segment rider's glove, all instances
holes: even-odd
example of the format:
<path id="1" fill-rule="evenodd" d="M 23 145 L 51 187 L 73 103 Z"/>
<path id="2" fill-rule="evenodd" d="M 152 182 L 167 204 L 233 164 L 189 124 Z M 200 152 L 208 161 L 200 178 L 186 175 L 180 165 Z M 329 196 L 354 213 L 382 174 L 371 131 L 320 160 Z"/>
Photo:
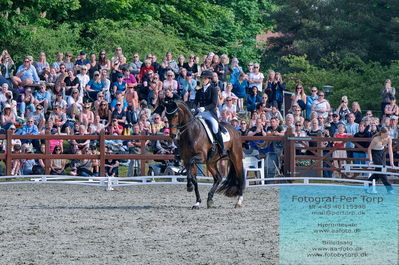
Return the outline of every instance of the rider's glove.
<path id="1" fill-rule="evenodd" d="M 199 107 L 198 110 L 200 112 L 204 112 L 205 110 L 205 108 L 203 107 Z"/>

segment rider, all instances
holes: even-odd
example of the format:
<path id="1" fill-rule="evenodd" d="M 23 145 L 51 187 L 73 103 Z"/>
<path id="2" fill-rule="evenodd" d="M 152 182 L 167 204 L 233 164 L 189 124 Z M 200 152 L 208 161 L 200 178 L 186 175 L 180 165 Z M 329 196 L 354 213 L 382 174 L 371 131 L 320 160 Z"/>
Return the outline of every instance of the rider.
<path id="1" fill-rule="evenodd" d="M 212 130 L 215 136 L 216 141 L 220 149 L 220 153 L 222 157 L 228 155 L 224 149 L 224 145 L 221 133 L 219 129 L 219 125 L 216 111 L 218 99 L 218 91 L 216 86 L 211 84 L 213 73 L 207 70 L 202 72 L 201 77 L 202 83 L 202 87 L 197 87 L 197 89 L 194 103 L 198 108 L 198 115 L 202 117 L 206 120 L 210 122 L 212 126 Z"/>

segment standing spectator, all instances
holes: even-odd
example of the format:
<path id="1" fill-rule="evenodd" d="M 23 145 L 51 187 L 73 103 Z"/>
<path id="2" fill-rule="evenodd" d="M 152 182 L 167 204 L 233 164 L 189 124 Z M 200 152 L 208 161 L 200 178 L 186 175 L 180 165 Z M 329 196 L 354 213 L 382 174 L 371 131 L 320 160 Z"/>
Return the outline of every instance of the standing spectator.
<path id="1" fill-rule="evenodd" d="M 39 55 L 39 60 L 33 64 L 36 69 L 37 74 L 40 75 L 42 74 L 44 70 L 50 71 L 50 67 L 48 62 L 46 60 L 46 54 L 43 52 L 42 51 Z"/>
<path id="2" fill-rule="evenodd" d="M 96 54 L 94 53 L 90 53 L 89 69 L 88 73 L 90 78 L 92 79 L 93 77 L 94 72 L 99 71 L 102 69 L 97 61 Z"/>
<path id="3" fill-rule="evenodd" d="M 195 56 L 191 54 L 190 56 L 189 54 L 189 61 L 184 63 L 183 67 L 188 70 L 187 71 L 187 72 L 191 72 L 195 80 L 198 76 L 198 66 L 195 61 Z"/>
<path id="4" fill-rule="evenodd" d="M 2 82 L 7 81 L 7 82 L 10 87 L 12 83 L 11 81 L 13 74 L 14 76 L 15 67 L 14 60 L 13 62 L 12 58 L 8 52 L 8 50 L 3 50 L 0 56 L 0 76 L 4 77 L 5 81 L 1 82 L 0 83 L 4 83 Z"/>
<path id="5" fill-rule="evenodd" d="M 115 65 L 115 62 L 117 62 L 117 64 L 121 63 L 120 60 L 124 58 L 126 60 L 125 56 L 123 55 L 123 51 L 121 47 L 117 47 L 115 50 L 115 54 L 111 59 L 111 66 Z"/>
<path id="6" fill-rule="evenodd" d="M 317 96 L 318 91 L 317 87 L 312 87 L 311 90 L 311 95 L 309 96 L 307 96 L 306 103 L 306 119 L 310 119 L 310 116 L 312 112 L 312 106 L 315 101 L 318 100 L 318 94 Z"/>
<path id="7" fill-rule="evenodd" d="M 355 117 L 355 121 L 356 123 L 360 123 L 362 120 L 362 115 L 359 103 L 355 101 L 355 102 L 352 103 L 352 108 L 351 112 L 354 113 Z"/>
<path id="8" fill-rule="evenodd" d="M 333 146 L 339 148 L 339 150 L 335 150 L 333 153 L 333 158 L 347 158 L 347 153 L 345 149 L 344 151 L 345 143 L 346 142 L 340 141 L 334 141 L 334 142 Z M 334 138 L 346 138 L 350 136 L 346 133 L 345 132 L 345 125 L 343 124 L 339 124 L 337 130 L 334 135 Z M 334 160 L 334 167 L 339 168 L 341 167 L 341 165 L 346 163 L 346 161 L 340 160 Z M 335 171 L 335 175 L 339 177 L 339 173 Z"/>
<path id="9" fill-rule="evenodd" d="M 35 68 L 31 63 L 29 57 L 25 57 L 24 62 L 24 64 L 20 66 L 19 67 L 15 76 L 12 77 L 12 83 L 13 83 L 15 87 L 24 86 L 32 84 L 35 82 L 37 83 L 40 81 L 37 72 Z"/>
<path id="10" fill-rule="evenodd" d="M 101 50 L 99 54 L 98 65 L 100 70 L 107 70 L 107 72 L 110 72 L 111 70 L 111 64 L 110 60 L 107 59 L 105 50 Z"/>
<path id="11" fill-rule="evenodd" d="M 226 86 L 227 80 L 227 76 L 231 74 L 232 72 L 232 70 L 229 65 L 229 59 L 227 55 L 226 54 L 222 54 L 224 55 L 221 55 L 221 63 L 216 66 L 215 71 L 218 75 L 219 80 L 224 83 L 224 86 Z"/>
<path id="12" fill-rule="evenodd" d="M 274 102 L 276 99 L 276 93 L 275 95 L 277 82 L 276 79 L 276 75 L 275 71 L 271 70 L 268 73 L 268 78 L 265 83 L 265 93 L 267 94 L 270 101 L 270 102 Z"/>
<path id="13" fill-rule="evenodd" d="M 130 63 L 129 68 L 130 73 L 131 73 L 137 77 L 139 73 L 143 63 L 140 59 L 139 53 L 134 53 L 133 56 L 133 61 Z"/>
<path id="14" fill-rule="evenodd" d="M 297 84 L 295 88 L 295 92 L 292 96 L 292 101 L 291 105 L 296 103 L 297 104 L 300 106 L 301 110 L 305 110 L 306 108 L 306 103 L 307 97 L 304 91 L 303 85 Z"/>
<path id="15" fill-rule="evenodd" d="M 60 66 L 63 62 L 63 58 L 64 56 L 63 52 L 57 52 L 56 57 L 57 55 L 57 61 L 53 62 L 53 64 L 51 66 L 52 69 L 55 69 L 56 72 L 59 72 L 60 68 Z"/>
<path id="16" fill-rule="evenodd" d="M 243 102 L 249 85 L 248 82 L 248 77 L 245 73 L 241 72 L 239 72 L 238 67 L 235 67 L 231 76 L 230 77 L 230 82 L 232 83 L 233 87 L 232 91 L 238 98 L 238 105 L 240 112 L 244 111 Z"/>
<path id="17" fill-rule="evenodd" d="M 314 111 L 316 112 L 318 116 L 322 116 L 323 117 L 326 119 L 328 117 L 328 113 L 332 110 L 331 109 L 329 102 L 323 97 L 325 96 L 324 92 L 319 92 L 318 97 L 318 99 L 314 101 L 312 107 L 312 111 Z"/>
<path id="18" fill-rule="evenodd" d="M 179 73 L 179 68 L 176 62 L 173 58 L 173 56 L 172 52 L 168 51 L 166 54 L 166 57 L 165 62 L 174 73 L 177 74 Z"/>
<path id="19" fill-rule="evenodd" d="M 86 53 L 85 51 L 81 51 L 80 54 L 80 56 L 78 60 L 76 60 L 75 65 L 75 70 L 79 75 L 80 71 L 80 67 L 84 65 L 88 68 L 86 69 L 90 69 L 90 60 L 86 58 Z"/>
<path id="20" fill-rule="evenodd" d="M 263 73 L 260 72 L 260 65 L 257 63 L 255 63 L 253 72 L 252 72 L 248 75 L 249 81 L 249 88 L 257 87 L 259 93 L 263 92 L 262 91 L 262 88 L 264 76 Z"/>
<path id="21" fill-rule="evenodd" d="M 338 129 L 339 125 L 344 125 L 344 123 L 339 120 L 339 115 L 337 113 L 333 113 L 332 116 L 332 122 L 330 123 L 330 127 L 329 132 L 330 136 L 334 136 Z M 345 129 L 345 126 L 344 127 Z"/>
<path id="22" fill-rule="evenodd" d="M 279 110 L 282 110 L 283 101 L 284 93 L 286 86 L 282 78 L 282 77 L 281 73 L 277 72 L 275 75 L 276 86 L 275 87 L 275 98 Z"/>
<path id="23" fill-rule="evenodd" d="M 354 137 L 357 138 L 372 138 L 372 134 L 367 130 L 364 122 L 360 122 L 358 132 L 354 134 Z M 355 151 L 357 152 L 353 152 L 353 156 L 355 159 L 360 158 L 366 158 L 367 156 L 367 154 L 365 152 L 361 151 Z M 368 148 L 370 143 L 361 141 L 363 142 L 358 141 L 357 144 L 364 148 Z M 365 164 L 365 161 L 357 160 L 355 160 L 355 163 L 358 164 Z"/>
<path id="24" fill-rule="evenodd" d="M 392 80 L 388 79 L 385 81 L 385 85 L 384 88 L 381 89 L 381 96 L 382 100 L 381 105 L 381 112 L 384 113 L 385 107 L 386 105 L 390 103 L 390 99 L 396 97 L 396 90 L 395 88 L 391 86 L 391 81 Z"/>
<path id="25" fill-rule="evenodd" d="M 343 96 L 341 99 L 341 103 L 337 109 L 336 112 L 339 116 L 341 122 L 342 120 L 345 123 L 347 121 L 347 117 L 350 112 L 351 114 L 351 111 L 348 106 L 348 100 L 347 96 Z"/>
<path id="26" fill-rule="evenodd" d="M 384 117 L 390 117 L 392 115 L 399 115 L 399 108 L 397 104 L 396 103 L 396 99 L 394 97 L 390 97 L 389 100 L 389 104 L 385 105 L 384 112 Z"/>
<path id="27" fill-rule="evenodd" d="M 71 54 L 73 53 L 68 52 L 65 57 L 65 61 L 63 63 L 66 68 L 66 70 L 75 70 L 75 66 L 74 62 L 71 61 L 73 55 Z M 61 63 L 60 65 L 60 70 L 61 68 Z"/>
<path id="28" fill-rule="evenodd" d="M 389 125 L 387 129 L 388 129 L 388 133 L 392 140 L 393 139 L 397 139 L 398 137 L 398 116 L 394 115 L 391 115 L 390 118 Z"/>

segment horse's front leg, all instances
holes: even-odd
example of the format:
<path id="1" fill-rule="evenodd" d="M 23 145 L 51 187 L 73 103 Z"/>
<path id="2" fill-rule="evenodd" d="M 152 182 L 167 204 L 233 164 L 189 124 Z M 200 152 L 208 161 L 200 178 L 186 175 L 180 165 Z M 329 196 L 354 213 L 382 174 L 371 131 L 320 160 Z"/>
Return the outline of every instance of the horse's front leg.
<path id="1" fill-rule="evenodd" d="M 191 184 L 192 182 L 192 186 L 194 186 L 194 189 L 196 197 L 196 202 L 192 207 L 192 209 L 199 209 L 199 208 L 201 201 L 200 195 L 198 187 L 198 183 L 195 172 L 196 172 L 195 168 L 194 168 L 197 162 L 200 161 L 200 158 L 195 156 L 194 157 L 190 159 L 189 166 L 190 172 L 189 170 L 188 175 L 190 178 L 188 177 L 188 181 L 187 188 L 188 190 L 189 184 L 189 180 Z M 194 175 L 193 173 L 194 171 Z"/>

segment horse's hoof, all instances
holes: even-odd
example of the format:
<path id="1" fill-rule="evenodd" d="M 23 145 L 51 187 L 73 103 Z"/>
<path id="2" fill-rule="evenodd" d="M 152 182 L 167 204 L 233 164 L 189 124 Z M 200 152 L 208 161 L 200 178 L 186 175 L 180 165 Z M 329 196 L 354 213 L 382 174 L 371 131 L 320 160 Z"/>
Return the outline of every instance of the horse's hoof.
<path id="1" fill-rule="evenodd" d="M 196 205 L 194 205 L 194 207 L 193 205 L 191 209 L 194 210 L 199 210 L 200 207 Z"/>
<path id="2" fill-rule="evenodd" d="M 241 204 L 235 204 L 235 207 L 233 208 L 242 208 L 244 206 Z"/>
<path id="3" fill-rule="evenodd" d="M 192 192 L 194 189 L 193 185 L 189 185 L 191 186 L 187 186 L 187 192 Z"/>
<path id="4" fill-rule="evenodd" d="M 213 207 L 214 203 L 211 199 L 210 201 L 207 201 L 207 208 L 213 208 L 214 206 Z"/>

